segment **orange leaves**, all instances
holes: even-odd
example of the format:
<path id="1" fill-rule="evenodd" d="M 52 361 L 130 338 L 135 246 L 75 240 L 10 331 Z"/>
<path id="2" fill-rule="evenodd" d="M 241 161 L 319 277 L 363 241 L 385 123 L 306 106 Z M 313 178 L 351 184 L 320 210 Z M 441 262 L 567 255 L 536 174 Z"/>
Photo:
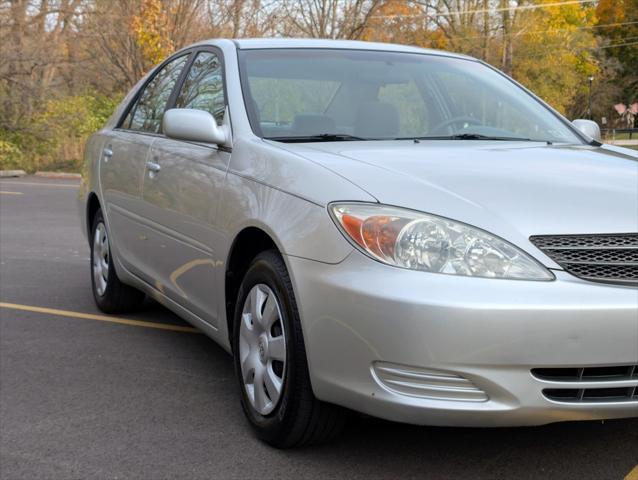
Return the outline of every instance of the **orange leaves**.
<path id="1" fill-rule="evenodd" d="M 596 8 L 596 13 L 600 20 L 600 23 L 612 23 L 625 21 L 626 17 L 626 10 L 629 2 L 625 2 L 624 0 L 600 0 Z"/>
<path id="2" fill-rule="evenodd" d="M 131 28 L 135 35 L 138 44 L 140 48 L 145 61 L 150 65 L 155 65 L 164 59 L 174 48 L 172 42 L 166 33 L 168 25 L 168 18 L 163 9 L 161 0 L 143 0 L 141 9 L 139 15 L 132 16 L 131 23 Z"/>
<path id="3" fill-rule="evenodd" d="M 419 31 L 419 28 L 415 28 L 416 24 L 420 25 L 423 22 L 419 20 L 422 10 L 420 7 L 404 0 L 387 0 L 378 6 L 372 14 L 361 36 L 362 40 L 413 44 L 417 44 L 415 33 Z"/>

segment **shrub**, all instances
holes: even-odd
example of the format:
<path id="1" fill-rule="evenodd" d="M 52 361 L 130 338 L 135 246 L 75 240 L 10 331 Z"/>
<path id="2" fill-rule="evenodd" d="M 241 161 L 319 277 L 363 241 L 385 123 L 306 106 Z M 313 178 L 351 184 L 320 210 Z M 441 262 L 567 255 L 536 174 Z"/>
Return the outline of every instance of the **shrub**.
<path id="1" fill-rule="evenodd" d="M 84 144 L 89 136 L 101 128 L 118 104 L 119 100 L 92 92 L 84 94 L 51 100 L 46 103 L 42 112 L 34 118 L 33 127 L 34 136 L 39 140 L 35 149 L 36 169 L 68 170 L 80 171 Z"/>
<path id="2" fill-rule="evenodd" d="M 0 133 L 0 170 L 5 170 L 20 169 L 24 168 L 24 156 L 19 146 L 12 142 L 2 138 L 2 133 Z"/>
<path id="3" fill-rule="evenodd" d="M 119 102 L 119 98 L 113 98 L 93 92 L 87 92 L 80 95 L 69 96 L 50 100 L 45 103 L 42 110 L 28 123 L 22 126 L 18 131 L 0 130 L 0 170 L 23 169 L 30 173 L 40 170 L 80 171 L 84 145 L 88 137 L 102 127 Z"/>

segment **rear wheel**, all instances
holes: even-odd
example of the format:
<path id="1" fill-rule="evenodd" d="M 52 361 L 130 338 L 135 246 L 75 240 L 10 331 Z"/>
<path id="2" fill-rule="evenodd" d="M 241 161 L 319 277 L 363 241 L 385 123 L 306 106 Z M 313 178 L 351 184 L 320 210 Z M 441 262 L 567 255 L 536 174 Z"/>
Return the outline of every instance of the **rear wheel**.
<path id="1" fill-rule="evenodd" d="M 311 387 L 301 326 L 291 283 L 283 259 L 276 251 L 267 251 L 258 255 L 253 261 L 241 284 L 236 306 L 233 333 L 233 346 L 236 376 L 240 385 L 242 406 L 249 421 L 261 439 L 278 448 L 286 448 L 328 441 L 338 434 L 344 425 L 345 412 L 342 408 L 319 401 L 315 398 Z"/>
<path id="2" fill-rule="evenodd" d="M 92 226 L 91 249 L 91 273 L 93 294 L 96 304 L 100 310 L 106 313 L 120 313 L 132 310 L 144 300 L 145 295 L 138 290 L 121 282 L 117 276 L 113 263 L 108 233 L 101 209 L 95 215 Z"/>

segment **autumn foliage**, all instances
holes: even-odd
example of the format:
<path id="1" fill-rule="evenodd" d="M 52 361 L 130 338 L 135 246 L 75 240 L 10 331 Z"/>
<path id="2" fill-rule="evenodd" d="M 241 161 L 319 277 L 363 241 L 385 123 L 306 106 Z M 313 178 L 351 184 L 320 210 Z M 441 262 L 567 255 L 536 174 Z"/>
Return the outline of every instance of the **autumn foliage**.
<path id="1" fill-rule="evenodd" d="M 167 35 L 168 27 L 168 17 L 163 8 L 161 0 L 143 0 L 141 4 L 140 12 L 132 17 L 130 27 L 140 48 L 142 56 L 147 63 L 152 66 L 158 63 L 173 51 L 174 47 L 172 39 Z"/>
<path id="2" fill-rule="evenodd" d="M 179 48 L 207 37 L 310 37 L 355 39 L 408 44 L 470 54 L 504 71 L 572 119 L 588 115 L 589 79 L 592 75 L 592 116 L 599 121 L 605 116 L 610 127 L 625 120 L 612 106 L 638 103 L 638 0 L 603 0 L 578 2 L 562 0 L 107 0 L 0 0 L 0 169 L 12 167 L 78 169 L 84 139 L 102 124 L 125 92 L 154 65 Z"/>

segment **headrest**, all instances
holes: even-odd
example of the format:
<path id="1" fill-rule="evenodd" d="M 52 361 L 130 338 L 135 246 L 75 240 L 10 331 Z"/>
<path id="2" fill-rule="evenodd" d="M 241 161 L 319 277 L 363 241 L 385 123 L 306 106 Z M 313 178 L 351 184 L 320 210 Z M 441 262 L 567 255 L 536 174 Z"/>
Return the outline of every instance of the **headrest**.
<path id="1" fill-rule="evenodd" d="M 294 117 L 291 131 L 296 135 L 314 135 L 328 133 L 339 133 L 335 131 L 336 127 L 334 119 L 326 115 L 314 114 L 299 114 Z"/>
<path id="2" fill-rule="evenodd" d="M 392 104 L 381 102 L 370 102 L 361 105 L 357 111 L 355 118 L 354 129 L 354 135 L 359 137 L 368 138 L 393 138 L 397 136 L 399 132 L 400 126 L 399 114 L 397 108 Z"/>

